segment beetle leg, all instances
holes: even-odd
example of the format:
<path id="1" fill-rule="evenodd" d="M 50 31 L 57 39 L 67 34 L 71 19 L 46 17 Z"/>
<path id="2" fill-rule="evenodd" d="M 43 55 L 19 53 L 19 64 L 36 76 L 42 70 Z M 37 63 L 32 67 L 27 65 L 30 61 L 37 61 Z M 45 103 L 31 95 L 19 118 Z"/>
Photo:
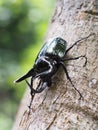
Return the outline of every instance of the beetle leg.
<path id="1" fill-rule="evenodd" d="M 40 88 L 37 89 L 37 93 L 41 93 L 47 86 L 47 82 L 43 82 Z"/>
<path id="2" fill-rule="evenodd" d="M 31 78 L 31 84 L 28 84 L 30 83 L 26 80 L 25 80 L 27 84 L 30 88 L 31 92 L 31 98 L 30 105 L 28 106 L 30 110 L 31 108 L 31 107 L 35 94 L 35 93 L 32 88 L 33 88 L 33 78 Z"/>
<path id="3" fill-rule="evenodd" d="M 31 92 L 31 99 L 29 107 L 28 105 L 29 109 L 31 109 L 31 106 L 35 95 L 36 94 Z"/>
<path id="4" fill-rule="evenodd" d="M 26 80 L 25 80 L 30 89 L 30 91 L 33 87 L 33 78 L 31 78 L 31 83 L 30 83 Z"/>
<path id="5" fill-rule="evenodd" d="M 31 86 L 27 80 L 25 80 L 27 84 L 30 87 L 30 90 L 31 90 L 31 101 L 30 101 L 30 105 L 28 106 L 29 107 L 29 110 L 31 109 L 31 107 L 33 100 L 36 93 L 41 93 L 47 87 L 47 82 L 44 82 L 43 84 L 41 81 L 37 87 L 36 90 L 33 88 L 32 84 L 33 85 L 32 83 L 33 83 L 32 80 L 33 80 L 33 78 L 31 78 Z M 30 110 L 29 113 L 30 113 Z M 41 83 L 42 83 L 42 84 Z M 40 88 L 39 88 L 40 87 Z"/>
<path id="6" fill-rule="evenodd" d="M 31 92 L 31 96 L 33 92 L 34 93 L 41 93 L 47 86 L 47 82 L 43 82 L 42 84 L 41 80 L 37 87 L 35 90 L 32 86 L 32 84 L 31 86 L 27 80 L 25 80 L 27 84 L 30 88 Z"/>
<path id="7" fill-rule="evenodd" d="M 76 45 L 77 45 L 78 42 L 81 42 L 85 40 L 91 36 L 96 34 L 94 33 L 92 33 L 86 37 L 83 38 L 75 42 L 72 46 L 67 49 L 65 54 L 67 54 L 69 50 L 70 50 Z"/>
<path id="8" fill-rule="evenodd" d="M 32 90 L 36 93 L 41 93 L 47 86 L 47 82 L 40 82 L 36 90 L 34 89 Z"/>
<path id="9" fill-rule="evenodd" d="M 73 88 L 74 86 L 74 89 L 78 92 L 80 96 L 79 100 L 84 97 L 82 95 L 80 92 L 74 85 L 69 75 L 65 66 L 63 62 L 60 62 L 60 63 L 62 66 L 66 74 L 67 78 L 70 82 L 72 86 Z"/>
<path id="10" fill-rule="evenodd" d="M 84 56 L 82 56 L 71 58 L 66 58 L 62 59 L 62 61 L 75 60 L 79 59 L 80 58 L 85 58 L 85 62 L 83 66 L 84 68 L 86 66 L 87 62 L 87 58 L 84 54 Z"/>

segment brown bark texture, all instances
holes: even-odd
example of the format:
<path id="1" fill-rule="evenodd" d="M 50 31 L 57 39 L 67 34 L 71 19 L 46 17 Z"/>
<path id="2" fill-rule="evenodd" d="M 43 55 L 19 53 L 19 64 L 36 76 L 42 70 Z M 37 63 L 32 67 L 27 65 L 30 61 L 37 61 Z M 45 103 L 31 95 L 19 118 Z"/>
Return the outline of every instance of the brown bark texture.
<path id="1" fill-rule="evenodd" d="M 85 59 L 83 58 L 65 63 L 69 74 L 76 88 L 81 92 L 84 99 L 79 100 L 79 94 L 73 88 L 70 83 L 67 79 L 65 74 L 62 68 L 56 73 L 53 79 L 53 83 L 51 87 L 46 89 L 46 90 L 39 94 L 36 94 L 32 106 L 32 111 L 29 115 L 28 112 L 29 111 L 28 107 L 30 100 L 30 92 L 28 89 L 26 92 L 21 103 L 19 110 L 17 114 L 15 123 L 12 130 L 98 130 L 98 0 L 58 0 L 56 3 L 55 11 L 50 23 L 48 31 L 46 37 L 45 42 L 50 38 L 61 37 L 67 41 L 67 48 L 71 46 L 74 42 L 82 38 L 87 36 L 92 33 L 96 33 L 86 40 L 82 42 L 77 44 L 74 48 L 72 48 L 68 54 L 68 57 L 76 57 L 82 55 L 86 55 L 88 61 L 86 67 L 83 67 Z"/>

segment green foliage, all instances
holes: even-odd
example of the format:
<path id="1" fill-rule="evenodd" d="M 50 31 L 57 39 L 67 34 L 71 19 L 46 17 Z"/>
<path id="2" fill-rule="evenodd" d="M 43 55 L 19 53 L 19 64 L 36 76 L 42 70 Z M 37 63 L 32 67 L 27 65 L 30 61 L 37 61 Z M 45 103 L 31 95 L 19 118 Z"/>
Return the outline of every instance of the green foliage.
<path id="1" fill-rule="evenodd" d="M 29 45 L 28 44 L 32 43 L 33 39 L 34 41 L 35 35 L 35 29 L 36 28 L 32 27 L 32 23 L 30 19 L 29 20 L 28 16 L 30 9 L 30 5 L 29 5 L 30 3 L 26 4 L 28 3 L 24 1 L 21 1 L 21 3 L 15 3 L 9 4 L 4 2 L 1 7 L 0 10 L 1 17 L 0 18 L 0 37 L 1 35 L 0 42 L 0 49 L 7 49 L 11 51 L 17 55 L 25 48 Z"/>
<path id="2" fill-rule="evenodd" d="M 35 58 L 40 49 L 42 45 L 43 38 L 47 28 L 50 15 L 52 15 L 52 11 L 55 1 L 49 0 L 50 1 L 44 0 L 38 0 L 40 1 L 32 0 L 0 0 L 0 105 L 1 103 L 0 107 L 0 129 L 5 130 L 10 130 L 12 125 L 13 120 L 15 117 L 15 113 L 17 109 L 17 103 L 18 105 L 21 97 L 22 99 L 22 96 L 24 92 L 26 84 L 23 82 L 17 85 L 13 84 L 13 81 L 20 76 L 25 73 L 33 66 Z"/>

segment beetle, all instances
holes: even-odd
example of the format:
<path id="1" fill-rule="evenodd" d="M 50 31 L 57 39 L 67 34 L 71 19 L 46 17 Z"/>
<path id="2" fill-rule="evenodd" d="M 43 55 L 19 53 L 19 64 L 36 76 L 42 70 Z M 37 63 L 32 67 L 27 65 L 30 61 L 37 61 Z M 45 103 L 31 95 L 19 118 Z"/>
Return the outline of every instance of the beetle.
<path id="1" fill-rule="evenodd" d="M 25 80 L 29 87 L 30 87 L 31 93 L 31 100 L 29 108 L 31 108 L 32 102 L 35 94 L 37 93 L 41 93 L 46 87 L 50 87 L 52 83 L 52 76 L 57 72 L 61 65 L 62 69 L 63 68 L 68 80 L 69 80 L 72 86 L 75 90 L 79 93 L 80 97 L 79 99 L 81 99 L 82 95 L 79 91 L 74 85 L 67 71 L 66 67 L 64 63 L 65 61 L 74 60 L 81 58 L 85 58 L 85 66 L 87 62 L 87 57 L 85 55 L 77 56 L 79 57 L 69 58 L 67 57 L 67 53 L 76 45 L 78 44 L 76 43 L 82 42 L 82 41 L 87 39 L 88 38 L 94 34 L 91 34 L 77 41 L 71 46 L 67 49 L 66 50 L 67 44 L 67 42 L 63 39 L 61 37 L 57 37 L 51 40 L 50 40 L 44 44 L 37 57 L 34 64 L 33 68 L 32 68 L 24 75 L 18 79 L 13 82 L 17 83 L 20 82 L 24 80 Z M 38 78 L 41 80 L 35 90 L 33 86 L 33 81 L 37 78 Z M 31 83 L 29 83 L 26 79 L 28 78 L 31 77 Z"/>

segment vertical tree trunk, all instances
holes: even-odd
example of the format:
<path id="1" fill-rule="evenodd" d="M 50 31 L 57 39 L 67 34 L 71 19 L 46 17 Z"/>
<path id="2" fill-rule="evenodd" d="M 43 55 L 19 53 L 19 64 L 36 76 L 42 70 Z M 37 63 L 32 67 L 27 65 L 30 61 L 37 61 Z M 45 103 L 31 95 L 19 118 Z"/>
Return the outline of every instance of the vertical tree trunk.
<path id="1" fill-rule="evenodd" d="M 71 46 L 74 42 L 94 32 L 96 35 L 90 37 L 86 40 L 84 42 L 80 43 L 71 50 L 68 55 L 70 57 L 74 57 L 82 55 L 86 55 L 88 61 L 86 67 L 82 67 L 85 61 L 84 59 L 80 59 L 76 61 L 70 61 L 66 63 L 67 69 L 72 80 L 75 86 L 82 94 L 84 100 L 79 101 L 79 95 L 74 89 L 71 85 L 62 69 L 60 69 L 54 77 L 53 81 L 53 85 L 48 90 L 48 88 L 40 94 L 36 94 L 34 101 L 32 105 L 32 111 L 30 115 L 28 115 L 28 105 L 30 101 L 30 94 L 28 89 L 22 101 L 17 115 L 15 124 L 14 125 L 13 130 L 98 130 L 98 1 L 96 0 L 57 0 L 56 6 L 54 14 L 51 21 L 46 38 L 46 42 L 49 38 L 53 38 L 58 36 L 61 37 L 67 41 L 68 45 L 67 47 Z"/>

